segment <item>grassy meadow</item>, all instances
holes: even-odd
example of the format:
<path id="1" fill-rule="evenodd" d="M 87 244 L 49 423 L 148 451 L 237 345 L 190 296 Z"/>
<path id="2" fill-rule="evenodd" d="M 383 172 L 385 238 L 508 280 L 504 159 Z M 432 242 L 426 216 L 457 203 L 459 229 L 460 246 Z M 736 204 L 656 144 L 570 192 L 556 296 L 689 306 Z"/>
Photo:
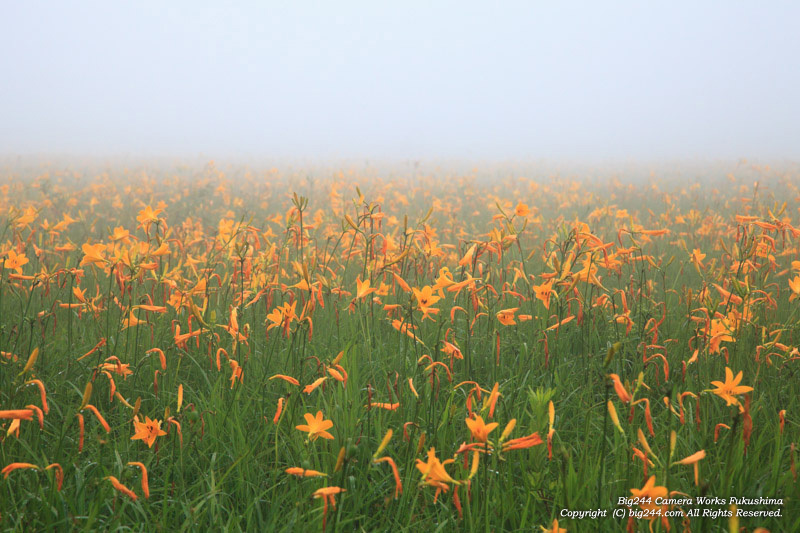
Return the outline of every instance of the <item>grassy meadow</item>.
<path id="1" fill-rule="evenodd" d="M 515 531 L 800 531 L 796 461 L 800 436 L 800 298 L 800 173 L 749 164 L 708 169 L 704 175 L 657 173 L 637 179 L 493 172 L 248 169 L 210 164 L 196 168 L 110 167 L 102 172 L 54 166 L 40 170 L 4 168 L 0 187 L 0 530 Z M 780 498 L 780 504 L 742 502 L 732 507 L 730 498 Z M 735 516 L 742 511 L 779 511 L 780 516 Z M 606 516 L 580 517 L 570 511 L 606 510 Z M 714 504 L 698 504 L 699 497 L 719 498 Z M 685 501 L 658 505 L 656 498 Z"/>

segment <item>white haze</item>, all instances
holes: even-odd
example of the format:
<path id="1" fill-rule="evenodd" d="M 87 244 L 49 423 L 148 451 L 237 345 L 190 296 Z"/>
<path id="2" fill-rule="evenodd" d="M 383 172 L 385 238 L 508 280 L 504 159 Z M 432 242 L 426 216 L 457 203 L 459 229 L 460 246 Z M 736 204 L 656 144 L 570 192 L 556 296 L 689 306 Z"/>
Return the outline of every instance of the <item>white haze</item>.
<path id="1" fill-rule="evenodd" d="M 750 158 L 793 160 L 800 158 L 799 3 L 790 2 L 393 2 L 67 2 L 3 1 L 0 7 L 0 151 L 1 155 L 178 156 L 184 157 L 319 158 L 587 159 Z"/>

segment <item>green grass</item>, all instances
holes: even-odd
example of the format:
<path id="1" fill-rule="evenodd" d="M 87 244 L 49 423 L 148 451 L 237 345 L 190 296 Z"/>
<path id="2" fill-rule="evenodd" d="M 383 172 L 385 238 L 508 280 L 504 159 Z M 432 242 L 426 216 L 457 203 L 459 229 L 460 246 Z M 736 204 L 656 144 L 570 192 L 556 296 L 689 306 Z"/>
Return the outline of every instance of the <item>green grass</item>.
<path id="1" fill-rule="evenodd" d="M 767 223 L 781 209 L 778 200 L 797 197 L 796 179 L 766 175 L 759 190 L 671 184 L 655 195 L 650 187 L 558 181 L 531 189 L 528 181 L 486 182 L 379 180 L 359 193 L 337 180 L 344 202 L 331 205 L 330 181 L 311 185 L 269 173 L 231 183 L 212 167 L 197 175 L 137 181 L 132 202 L 112 203 L 132 178 L 72 180 L 68 177 L 7 181 L 2 242 L 26 253 L 25 275 L 48 272 L 50 281 L 12 280 L 7 268 L 0 283 L 0 348 L 19 358 L 0 357 L 0 410 L 41 404 L 37 387 L 24 383 L 35 376 L 45 384 L 50 411 L 41 430 L 36 421 L 22 421 L 19 438 L 0 431 L 0 466 L 21 462 L 64 467 L 63 489 L 57 491 L 54 471 L 16 470 L 0 482 L 0 530 L 320 530 L 324 503 L 311 495 L 324 485 L 345 488 L 327 517 L 327 531 L 529 531 L 558 522 L 570 531 L 624 531 L 627 521 L 610 516 L 618 500 L 646 484 L 641 461 L 632 455 L 641 428 L 655 456 L 649 470 L 659 486 L 691 496 L 783 498 L 782 518 L 741 518 L 741 527 L 788 531 L 800 529 L 799 488 L 791 468 L 798 429 L 797 360 L 789 352 L 797 345 L 799 300 L 790 301 L 791 261 L 798 258 L 797 239 L 788 228 L 773 232 L 735 221 L 735 214 L 754 214 Z M 463 515 L 456 510 L 452 486 L 434 501 L 435 488 L 423 484 L 416 463 L 432 446 L 443 461 L 469 440 L 466 403 L 471 387 L 462 381 L 476 381 L 486 392 L 499 382 L 493 442 L 512 418 L 518 422 L 510 438 L 548 434 L 548 401 L 556 409 L 551 459 L 546 445 L 483 455 L 475 477 L 458 488 Z M 168 241 L 173 255 L 154 258 L 155 271 L 119 265 L 112 271 L 85 264 L 80 282 L 69 271 L 83 258 L 82 243 L 109 242 L 108 234 L 119 224 L 153 248 Z M 576 244 L 576 218 L 612 249 L 635 248 L 630 257 L 652 256 L 653 260 L 624 260 L 617 271 L 599 267 L 602 287 L 574 279 L 589 246 Z M 432 285 L 445 265 L 459 282 L 469 274 L 481 280 L 474 294 L 445 292 L 433 320 L 423 320 L 415 299 L 393 280 L 392 269 L 413 287 Z M 95 368 L 112 354 L 131 366 L 132 376 L 113 375 L 117 390 L 131 405 L 141 399 L 139 415 L 159 419 L 168 432 L 151 448 L 133 437 L 132 411 L 110 395 L 110 381 Z M 267 313 L 294 298 L 300 315 L 309 291 L 289 287 L 302 279 L 291 262 L 305 263 L 311 282 L 322 280 L 322 299 L 307 322 L 293 321 L 286 337 L 280 327 L 265 331 Z M 723 380 L 727 365 L 751 388 L 752 435 L 745 451 L 742 413 L 711 392 L 711 380 Z M 201 278 L 209 282 L 193 299 L 208 326 L 184 348 L 175 345 L 173 323 L 188 333 L 191 310 L 167 305 L 166 290 L 189 289 Z M 751 316 L 738 324 L 720 354 L 711 352 L 697 308 L 740 313 L 749 305 Z M 571 251 L 579 258 L 557 285 L 548 312 L 524 276 L 560 272 L 549 253 L 562 265 Z M 634 406 L 632 421 L 606 375 L 619 374 L 636 399 L 649 398 L 655 435 L 648 431 L 643 402 Z M 333 440 L 310 441 L 295 426 L 320 409 L 332 423 Z M 380 303 L 400 306 L 392 317 L 369 295 L 349 308 L 358 278 L 392 287 Z M 111 426 L 108 434 L 86 409 L 84 445 L 79 452 L 78 412 L 89 381 L 93 382 L 91 400 Z M 395 433 L 383 454 L 395 460 L 404 489 L 397 500 L 391 466 L 371 460 L 388 429 Z M 136 213 L 161 200 L 168 204 L 156 229 L 137 228 Z M 453 361 L 451 381 L 440 367 L 432 383 L 426 355 L 449 366 L 445 337 L 464 354 Z M 168 312 L 136 314 L 149 323 L 122 329 L 131 305 L 151 302 Z M 748 239 L 775 238 L 774 268 L 741 238 L 746 228 Z M 250 325 L 247 343 L 238 343 L 220 326 L 228 324 L 231 308 L 237 309 L 239 326 Z M 58 306 L 75 302 L 75 285 L 97 301 L 98 313 Z M 728 531 L 728 520 L 691 517 L 692 531 Z M 221 347 L 243 367 L 242 382 L 231 385 L 231 369 L 223 354 L 220 372 L 214 358 Z M 608 509 L 608 518 L 572 520 L 559 516 L 562 510 Z M 532 320 L 505 327 L 495 318 L 498 310 L 514 308 Z M 323 371 L 339 353 L 348 377 L 346 387 Z M 518 200 L 538 209 L 528 225 L 510 216 Z M 390 319 L 404 317 L 417 326 L 418 342 L 393 328 Z M 705 449 L 696 487 L 692 467 L 672 463 Z M 287 189 L 309 198 L 302 217 L 285 215 L 293 204 Z M 52 225 L 66 213 L 78 220 L 56 235 L 41 226 L 45 218 Z M 326 472 L 328 477 L 300 479 L 283 471 L 294 466 Z M 501 255 L 486 251 L 493 227 L 507 238 Z M 446 471 L 465 483 L 470 472 L 461 454 Z M 148 467 L 150 498 L 143 498 L 140 469 L 125 465 L 133 460 Z M 457 265 L 473 242 L 484 253 L 469 266 Z M 114 476 L 139 496 L 136 502 L 114 489 L 106 476 Z M 30 204 L 39 211 L 34 222 L 21 227 L 18 214 Z M 664 397 L 678 411 L 678 396 L 686 391 L 684 423 L 665 406 Z M 704 271 L 695 268 L 688 256 L 695 247 L 707 254 Z M 742 305 L 726 299 L 712 286 L 716 283 L 743 297 Z M 670 228 L 670 234 L 645 238 L 632 224 L 648 229 Z M 614 402 L 624 434 L 613 426 L 605 406 Z M 607 206 L 628 210 L 630 217 L 591 213 Z M 398 219 L 380 226 L 364 214 L 380 212 Z M 325 374 L 330 379 L 308 395 L 301 388 Z M 643 360 L 643 352 L 663 354 L 670 368 L 667 380 L 662 359 Z M 222 218 L 235 222 L 229 235 L 216 235 Z M 20 374 L 34 347 L 40 351 L 32 370 Z M 400 403 L 395 411 L 366 407 L 369 402 Z M 749 273 L 730 266 L 747 259 L 759 265 Z M 297 377 L 302 387 L 269 377 L 277 373 Z M 279 397 L 287 400 L 278 424 L 272 423 Z M 614 319 L 627 304 L 632 327 Z M 442 256 L 428 254 L 430 239 L 445 247 Z M 168 368 L 163 368 L 151 347 L 164 350 Z M 77 360 L 105 337 L 107 344 L 86 358 Z M 53 250 L 68 241 L 78 246 L 72 253 Z M 352 235 L 344 213 L 358 226 L 359 238 Z M 177 412 L 178 385 L 184 386 L 183 407 Z M 779 410 L 786 410 L 785 431 L 779 431 Z M 580 316 L 556 329 L 547 329 L 571 315 Z M 383 254 L 384 236 L 398 247 Z M 166 409 L 183 430 L 165 422 Z M 273 289 L 246 307 L 262 288 Z M 489 419 L 473 396 L 473 410 Z M 790 206 L 785 224 L 797 223 Z M 301 245 L 294 237 L 301 232 L 309 239 Z M 345 462 L 335 470 L 341 447 Z M 697 348 L 697 360 L 683 369 Z M 677 440 L 670 455 L 670 432 Z"/>

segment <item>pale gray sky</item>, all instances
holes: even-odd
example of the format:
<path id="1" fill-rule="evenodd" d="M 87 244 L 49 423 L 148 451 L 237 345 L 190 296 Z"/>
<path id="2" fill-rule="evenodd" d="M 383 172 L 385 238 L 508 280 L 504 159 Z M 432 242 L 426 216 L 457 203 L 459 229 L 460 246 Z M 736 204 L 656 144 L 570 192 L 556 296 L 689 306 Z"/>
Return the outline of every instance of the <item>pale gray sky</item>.
<path id="1" fill-rule="evenodd" d="M 0 17 L 0 154 L 148 155 L 293 157 L 610 158 L 729 158 L 800 159 L 800 2 L 603 2 L 434 2 L 325 1 L 155 2 L 76 1 L 60 2 L 1 0 Z"/>

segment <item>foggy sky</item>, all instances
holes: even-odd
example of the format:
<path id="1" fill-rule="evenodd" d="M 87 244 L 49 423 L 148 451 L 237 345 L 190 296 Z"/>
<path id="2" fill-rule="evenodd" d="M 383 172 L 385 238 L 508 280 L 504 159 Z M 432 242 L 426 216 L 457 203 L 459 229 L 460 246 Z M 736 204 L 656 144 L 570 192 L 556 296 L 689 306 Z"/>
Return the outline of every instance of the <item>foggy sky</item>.
<path id="1" fill-rule="evenodd" d="M 297 157 L 610 158 L 765 158 L 800 159 L 800 31 L 800 4 L 789 2 L 469 2 L 267 2 L 24 2 L 2 0 L 0 14 L 0 154 L 143 155 Z"/>

